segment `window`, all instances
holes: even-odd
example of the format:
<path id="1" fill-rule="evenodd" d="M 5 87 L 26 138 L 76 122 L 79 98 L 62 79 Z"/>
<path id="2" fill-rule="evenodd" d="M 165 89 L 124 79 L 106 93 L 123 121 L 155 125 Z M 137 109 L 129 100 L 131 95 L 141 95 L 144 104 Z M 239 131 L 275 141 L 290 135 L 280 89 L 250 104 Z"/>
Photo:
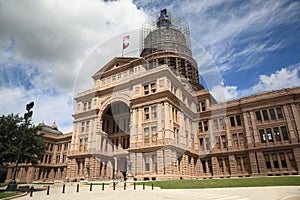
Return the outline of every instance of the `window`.
<path id="1" fill-rule="evenodd" d="M 287 164 L 284 153 L 280 153 L 279 155 L 282 167 L 285 168 L 287 168 Z"/>
<path id="2" fill-rule="evenodd" d="M 277 108 L 276 109 L 277 115 L 279 119 L 282 119 L 283 117 L 282 109 L 279 107 Z"/>
<path id="3" fill-rule="evenodd" d="M 149 128 L 147 127 L 148 128 L 144 128 L 144 134 L 145 136 L 149 136 Z"/>
<path id="4" fill-rule="evenodd" d="M 87 109 L 87 102 L 85 102 L 84 105 L 84 111 L 88 110 Z"/>
<path id="5" fill-rule="evenodd" d="M 255 112 L 257 121 L 262 121 L 261 115 L 260 111 L 257 111 Z"/>
<path id="6" fill-rule="evenodd" d="M 203 122 L 204 126 L 204 130 L 207 131 L 208 131 L 208 121 L 205 121 Z"/>
<path id="7" fill-rule="evenodd" d="M 108 78 L 107 79 L 107 80 L 108 85 L 111 81 L 110 77 Z"/>
<path id="8" fill-rule="evenodd" d="M 284 140 L 289 140 L 289 138 L 286 127 L 284 125 L 283 127 L 282 125 L 281 130 L 283 137 Z"/>
<path id="9" fill-rule="evenodd" d="M 198 130 L 199 132 L 203 132 L 203 128 L 201 120 L 199 123 L 198 121 Z"/>
<path id="10" fill-rule="evenodd" d="M 214 130 L 218 130 L 219 129 L 218 126 L 218 121 L 219 120 L 215 119 L 213 121 L 214 126 Z"/>
<path id="11" fill-rule="evenodd" d="M 84 133 L 85 129 L 85 123 L 83 121 L 81 124 L 81 133 Z"/>
<path id="12" fill-rule="evenodd" d="M 150 86 L 146 85 L 144 87 L 144 94 L 147 95 L 149 94 L 149 87 Z"/>
<path id="13" fill-rule="evenodd" d="M 156 92 L 156 84 L 155 83 L 151 83 L 151 92 L 154 93 Z"/>
<path id="14" fill-rule="evenodd" d="M 122 75 L 120 74 L 118 74 L 118 79 L 121 79 L 122 77 Z"/>
<path id="15" fill-rule="evenodd" d="M 112 78 L 112 82 L 116 81 L 116 75 L 113 75 Z"/>
<path id="16" fill-rule="evenodd" d="M 273 140 L 272 132 L 271 128 L 267 128 L 266 130 L 269 143 L 270 142 L 274 141 Z"/>
<path id="17" fill-rule="evenodd" d="M 151 117 L 152 119 L 156 119 L 157 117 L 157 107 L 156 106 L 152 106 L 151 109 Z"/>
<path id="18" fill-rule="evenodd" d="M 144 95 L 147 95 L 151 93 L 149 92 L 154 93 L 156 92 L 156 83 L 151 83 L 143 86 L 144 88 Z"/>
<path id="19" fill-rule="evenodd" d="M 227 148 L 227 140 L 225 135 L 224 135 L 222 136 L 221 136 L 223 147 L 223 148 Z"/>
<path id="20" fill-rule="evenodd" d="M 263 129 L 260 129 L 259 131 L 261 139 L 262 144 L 263 143 L 266 143 L 266 139 L 265 134 Z"/>
<path id="21" fill-rule="evenodd" d="M 264 120 L 269 120 L 269 118 L 267 110 L 262 110 Z"/>
<path id="22" fill-rule="evenodd" d="M 200 112 L 200 106 L 197 102 L 196 107 L 196 111 L 199 112 Z M 185 102 L 184 100 L 183 102 Z"/>
<path id="23" fill-rule="evenodd" d="M 231 118 L 230 116 L 230 121 L 231 127 L 234 127 L 235 125 L 235 120 L 233 116 Z"/>
<path id="24" fill-rule="evenodd" d="M 277 154 L 272 154 L 272 157 L 274 168 L 279 168 L 279 162 L 278 164 Z"/>
<path id="25" fill-rule="evenodd" d="M 154 126 L 152 127 L 151 128 L 151 134 L 154 135 L 157 133 L 157 128 L 158 127 Z"/>
<path id="26" fill-rule="evenodd" d="M 281 141 L 280 133 L 278 127 L 275 127 L 273 128 L 274 134 L 276 141 Z"/>
<path id="27" fill-rule="evenodd" d="M 201 108 L 203 112 L 207 110 L 206 109 L 205 102 L 201 102 L 200 105 L 201 103 Z"/>
<path id="28" fill-rule="evenodd" d="M 149 157 L 147 154 L 144 158 L 145 160 L 145 171 L 150 171 Z"/>
<path id="29" fill-rule="evenodd" d="M 271 169 L 271 164 L 269 156 L 269 154 L 265 154 L 264 156 L 265 156 L 266 165 L 268 169 Z"/>
<path id="30" fill-rule="evenodd" d="M 144 109 L 144 119 L 146 120 L 150 119 L 149 108 L 149 107 L 145 108 Z"/>
<path id="31" fill-rule="evenodd" d="M 156 173 L 158 169 L 157 168 L 157 156 L 156 155 L 152 155 L 152 166 L 153 164 L 152 171 L 153 169 Z"/>
<path id="32" fill-rule="evenodd" d="M 273 109 L 269 109 L 270 117 L 272 120 L 275 120 L 276 118 L 274 109 L 272 108 Z"/>
<path id="33" fill-rule="evenodd" d="M 245 141 L 244 134 L 243 133 L 239 133 L 239 138 L 240 144 L 242 147 L 245 146 Z"/>
<path id="34" fill-rule="evenodd" d="M 241 119 L 240 115 L 237 115 L 236 118 L 237 126 L 241 126 Z"/>
<path id="35" fill-rule="evenodd" d="M 86 130 L 84 131 L 89 132 L 89 121 L 87 121 L 86 124 Z"/>
<path id="36" fill-rule="evenodd" d="M 232 134 L 233 138 L 232 136 L 233 140 L 233 146 L 237 147 L 238 145 L 238 143 L 237 134 Z"/>
<path id="37" fill-rule="evenodd" d="M 224 123 L 224 119 L 223 118 L 219 118 L 219 121 L 220 129 L 223 130 L 225 129 Z"/>

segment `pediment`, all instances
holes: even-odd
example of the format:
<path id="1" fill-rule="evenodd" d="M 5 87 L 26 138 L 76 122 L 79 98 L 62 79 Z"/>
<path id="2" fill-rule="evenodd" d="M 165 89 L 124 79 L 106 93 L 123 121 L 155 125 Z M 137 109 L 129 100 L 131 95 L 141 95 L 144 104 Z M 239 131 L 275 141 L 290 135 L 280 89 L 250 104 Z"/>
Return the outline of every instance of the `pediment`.
<path id="1" fill-rule="evenodd" d="M 99 75 L 103 75 L 105 73 L 109 71 L 111 71 L 115 69 L 120 68 L 125 65 L 129 65 L 127 64 L 131 63 L 136 60 L 141 59 L 140 57 L 115 57 L 106 64 L 98 71 L 92 76 L 95 77 Z"/>

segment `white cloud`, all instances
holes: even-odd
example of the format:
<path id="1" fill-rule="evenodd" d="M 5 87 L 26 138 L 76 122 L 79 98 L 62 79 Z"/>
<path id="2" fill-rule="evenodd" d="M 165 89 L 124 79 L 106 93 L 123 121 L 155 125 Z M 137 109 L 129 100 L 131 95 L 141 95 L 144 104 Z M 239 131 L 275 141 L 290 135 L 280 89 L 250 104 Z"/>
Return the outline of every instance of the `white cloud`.
<path id="1" fill-rule="evenodd" d="M 248 96 L 259 92 L 266 91 L 276 90 L 284 88 L 294 87 L 300 85 L 300 79 L 298 75 L 298 73 L 300 69 L 300 67 L 291 69 L 287 68 L 282 68 L 273 73 L 269 75 L 259 75 L 259 82 L 255 85 L 252 87 L 248 89 L 240 91 L 240 96 Z"/>
<path id="2" fill-rule="evenodd" d="M 70 0 L 58 1 L 46 0 L 42 1 L 28 0 L 20 1 L 16 0 L 0 1 L 0 65 L 5 65 L 7 71 L 0 70 L 2 76 L 6 77 L 8 81 L 4 83 L 2 77 L 0 83 L 1 97 L 0 104 L 2 108 L 0 114 L 17 113 L 24 113 L 24 107 L 29 101 L 34 100 L 36 104 L 34 118 L 35 122 L 44 121 L 51 124 L 55 119 L 58 127 L 66 131 L 72 131 L 72 98 L 73 86 L 76 79 L 77 72 L 80 71 L 80 77 L 82 78 L 80 91 L 88 88 L 85 80 L 92 81 L 90 76 L 102 67 L 106 61 L 121 54 L 121 33 L 140 28 L 145 16 L 144 11 L 136 7 L 131 0 L 111 1 L 106 2 L 97 0 Z M 99 45 L 106 41 L 115 43 L 119 39 L 119 47 L 111 49 L 112 53 L 103 55 L 94 66 L 86 65 L 85 61 L 97 46 L 103 52 L 108 52 L 109 44 L 107 49 L 101 49 Z M 15 70 L 22 70 L 22 76 L 14 76 L 19 72 Z M 112 41 L 107 39 L 114 36 L 120 36 Z M 27 84 L 31 84 L 33 88 L 25 89 Z M 29 71 L 33 70 L 35 76 Z M 19 78 L 25 78 L 20 82 Z"/>
<path id="3" fill-rule="evenodd" d="M 285 69 L 287 68 L 282 68 L 274 73 L 268 76 L 269 75 L 260 75 L 259 78 L 259 83 L 252 88 L 254 89 L 252 90 L 257 91 L 274 90 L 284 88 L 297 86 L 300 84 L 300 80 L 298 76 L 298 69 L 290 70 Z"/>
<path id="4" fill-rule="evenodd" d="M 223 81 L 220 84 L 213 87 L 211 91 L 210 91 L 214 98 L 219 102 L 223 102 L 235 99 L 239 96 L 238 95 L 237 86 L 225 86 Z"/>

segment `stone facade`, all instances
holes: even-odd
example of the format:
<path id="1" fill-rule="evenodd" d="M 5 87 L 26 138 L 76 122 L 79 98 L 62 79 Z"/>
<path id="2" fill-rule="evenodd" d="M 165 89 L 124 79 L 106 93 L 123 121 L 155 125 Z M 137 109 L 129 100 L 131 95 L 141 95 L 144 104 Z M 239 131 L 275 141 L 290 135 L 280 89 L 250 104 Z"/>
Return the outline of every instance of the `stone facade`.
<path id="1" fill-rule="evenodd" d="M 119 179 L 152 180 L 212 178 L 300 174 L 300 87 L 265 92 L 224 103 L 218 103 L 210 93 L 200 84 L 196 61 L 193 58 L 186 37 L 180 44 L 180 49 L 176 41 L 176 37 L 168 37 L 174 32 L 179 33 L 175 26 L 170 27 L 170 22 L 166 28 L 158 21 L 159 26 L 146 39 L 147 49 L 143 49 L 140 57 L 118 57 L 114 58 L 93 75 L 94 87 L 79 94 L 75 97 L 76 104 L 73 133 L 53 137 L 46 134 L 45 139 L 55 146 L 52 154 L 51 147 L 45 156 L 38 173 L 34 173 L 32 180 L 50 180 L 59 179 L 69 181 L 90 180 L 88 181 Z M 157 37 L 159 31 L 166 36 L 158 39 L 164 49 L 160 49 L 156 43 L 152 45 L 149 41 L 150 36 Z M 68 143 L 68 149 L 66 153 L 63 147 L 59 148 L 59 143 Z M 189 49 L 188 53 L 179 51 Z M 166 15 L 157 19 L 166 19 Z"/>
<path id="2" fill-rule="evenodd" d="M 299 174 L 299 163 L 300 91 L 300 87 L 266 92 L 224 103 L 217 103 L 207 90 L 193 91 L 186 82 L 166 65 L 150 68 L 143 58 L 127 58 L 121 57 L 114 59 L 93 76 L 95 83 L 94 88 L 78 95 L 72 140 L 70 162 L 77 166 L 80 160 L 84 160 L 82 168 L 87 170 L 86 163 L 91 170 L 88 174 L 83 172 L 80 178 L 74 171 L 76 179 L 86 177 L 90 180 L 96 180 L 127 177 L 139 180 L 190 179 L 222 177 L 232 177 L 266 175 L 278 175 Z M 113 76 L 120 77 L 114 80 Z"/>
<path id="3" fill-rule="evenodd" d="M 42 130 L 37 134 L 43 134 L 42 138 L 43 138 L 47 146 L 46 152 L 41 161 L 41 162 L 34 166 L 31 164 L 19 164 L 16 179 L 17 182 L 25 182 L 30 183 L 34 181 L 46 181 L 65 180 L 67 172 L 68 152 L 71 142 L 71 138 L 72 134 L 70 133 L 64 134 L 58 130 L 56 125 L 48 126 L 43 123 L 41 123 Z M 11 164 L 7 169 L 7 173 L 6 182 L 9 182 L 11 180 L 15 164 Z"/>

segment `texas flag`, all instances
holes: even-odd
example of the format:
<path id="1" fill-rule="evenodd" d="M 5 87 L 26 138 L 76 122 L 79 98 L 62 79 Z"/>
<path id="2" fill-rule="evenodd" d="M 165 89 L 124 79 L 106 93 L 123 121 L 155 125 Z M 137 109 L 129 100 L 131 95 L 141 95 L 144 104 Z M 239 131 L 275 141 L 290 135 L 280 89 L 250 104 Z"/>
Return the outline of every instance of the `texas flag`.
<path id="1" fill-rule="evenodd" d="M 126 36 L 124 36 L 123 39 L 123 49 L 125 49 L 129 46 L 129 42 L 130 36 L 128 35 Z"/>

